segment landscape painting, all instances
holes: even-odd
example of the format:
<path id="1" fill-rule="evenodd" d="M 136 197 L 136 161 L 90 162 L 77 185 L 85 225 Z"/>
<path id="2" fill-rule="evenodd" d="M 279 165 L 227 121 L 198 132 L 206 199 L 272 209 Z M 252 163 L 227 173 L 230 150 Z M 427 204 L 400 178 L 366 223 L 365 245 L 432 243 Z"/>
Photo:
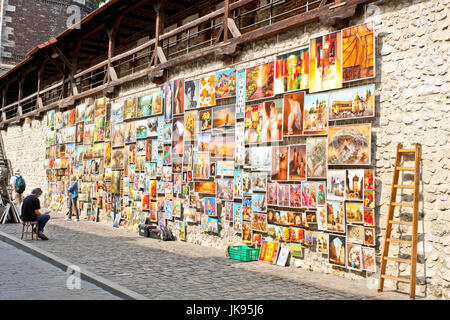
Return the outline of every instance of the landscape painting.
<path id="1" fill-rule="evenodd" d="M 327 134 L 327 110 L 329 94 L 327 93 L 321 93 L 319 94 L 307 94 L 305 97 L 304 111 L 303 114 L 304 124 L 303 131 L 305 135 L 323 135 Z"/>
<path id="2" fill-rule="evenodd" d="M 271 62 L 247 69 L 246 70 L 246 102 L 256 100 L 274 96 L 273 85 L 274 87 L 274 62 Z"/>
<path id="3" fill-rule="evenodd" d="M 356 87 L 332 91 L 330 94 L 329 103 L 329 120 L 340 120 L 362 118 L 375 116 L 375 84 Z"/>
<path id="4" fill-rule="evenodd" d="M 220 99 L 232 97 L 236 96 L 236 69 L 235 68 L 231 69 L 225 70 L 218 72 L 216 72 L 215 77 L 215 98 Z"/>
<path id="5" fill-rule="evenodd" d="M 236 117 L 235 114 L 236 110 L 235 105 L 225 106 L 217 107 L 213 108 L 212 117 L 213 121 L 212 122 L 213 134 L 221 134 L 234 129 L 236 121 Z"/>

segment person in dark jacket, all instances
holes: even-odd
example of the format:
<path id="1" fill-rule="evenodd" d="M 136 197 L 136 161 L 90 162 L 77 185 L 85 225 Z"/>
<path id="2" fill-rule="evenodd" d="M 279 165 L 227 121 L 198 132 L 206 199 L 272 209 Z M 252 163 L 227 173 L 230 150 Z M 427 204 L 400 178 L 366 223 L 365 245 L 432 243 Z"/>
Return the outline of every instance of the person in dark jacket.
<path id="1" fill-rule="evenodd" d="M 41 210 L 39 198 L 43 192 L 40 188 L 36 188 L 32 190 L 31 195 L 27 196 L 23 201 L 21 212 L 21 217 L 22 221 L 26 222 L 31 221 L 38 221 L 38 237 L 43 240 L 48 240 L 47 236 L 43 232 L 46 224 L 50 218 L 50 214 L 42 214 Z"/>
<path id="2" fill-rule="evenodd" d="M 77 184 L 78 176 L 77 178 L 76 176 L 74 181 L 71 185 L 68 190 L 70 199 L 69 200 L 69 216 L 66 220 L 70 221 L 72 218 L 72 208 L 75 208 L 76 218 L 77 223 L 79 220 L 78 200 L 78 182 Z"/>

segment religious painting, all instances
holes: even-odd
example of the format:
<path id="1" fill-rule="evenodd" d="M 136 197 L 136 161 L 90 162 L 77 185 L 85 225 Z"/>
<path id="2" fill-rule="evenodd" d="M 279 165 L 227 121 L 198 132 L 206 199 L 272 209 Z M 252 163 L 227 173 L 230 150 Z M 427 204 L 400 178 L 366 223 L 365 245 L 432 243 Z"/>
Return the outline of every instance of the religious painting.
<path id="1" fill-rule="evenodd" d="M 277 196 L 277 191 L 278 193 L 277 187 L 277 183 L 268 183 L 267 186 L 267 204 L 270 205 L 278 205 Z"/>
<path id="2" fill-rule="evenodd" d="M 294 208 L 298 208 L 302 207 L 302 185 L 300 184 L 294 184 L 290 185 L 290 207 Z"/>
<path id="3" fill-rule="evenodd" d="M 234 97 L 236 94 L 236 68 L 220 71 L 215 73 L 215 99 L 220 99 Z"/>
<path id="4" fill-rule="evenodd" d="M 335 265 L 343 267 L 347 266 L 346 265 L 346 240 L 345 236 L 341 236 L 330 234 L 329 237 L 329 246 L 328 255 L 329 263 Z"/>
<path id="5" fill-rule="evenodd" d="M 198 127 L 197 119 L 198 113 L 195 109 L 194 111 L 187 111 L 184 116 L 185 118 L 184 139 L 185 141 L 189 141 L 194 140 L 196 136 L 198 131 L 197 127 Z"/>
<path id="6" fill-rule="evenodd" d="M 342 33 L 339 31 L 326 35 L 311 39 L 310 40 L 310 84 L 309 91 L 310 93 L 338 88 L 342 88 L 342 44 L 341 39 Z"/>
<path id="7" fill-rule="evenodd" d="M 262 103 L 261 105 L 247 106 L 245 110 L 244 125 L 244 144 L 251 144 L 263 142 L 262 141 L 261 133 L 262 125 L 261 111 L 263 107 Z"/>
<path id="8" fill-rule="evenodd" d="M 209 153 L 203 152 L 196 152 L 198 153 L 194 153 L 193 162 L 194 179 L 209 179 L 210 161 L 210 157 Z"/>
<path id="9" fill-rule="evenodd" d="M 268 142 L 283 141 L 283 99 L 278 99 L 276 100 L 264 102 L 263 106 L 260 111 L 261 111 L 262 120 L 261 125 L 261 142 Z"/>
<path id="10" fill-rule="evenodd" d="M 267 215 L 266 213 L 254 212 L 252 216 L 251 223 L 252 221 L 252 227 L 253 231 L 263 232 L 267 232 Z"/>
<path id="11" fill-rule="evenodd" d="M 231 178 L 219 178 L 221 179 L 216 179 L 216 189 L 217 198 L 222 200 L 229 201 L 233 201 L 233 193 L 234 189 L 233 184 L 233 179 Z"/>
<path id="12" fill-rule="evenodd" d="M 162 112 L 163 96 L 163 92 L 162 90 L 153 93 L 152 104 L 152 115 L 155 115 L 163 113 Z"/>
<path id="13" fill-rule="evenodd" d="M 347 241 L 352 243 L 363 244 L 363 228 L 362 226 L 354 225 L 347 225 Z"/>
<path id="14" fill-rule="evenodd" d="M 251 235 L 252 237 L 251 222 L 249 221 L 242 221 L 242 244 L 247 245 L 251 245 L 252 241 Z"/>
<path id="15" fill-rule="evenodd" d="M 362 267 L 362 249 L 361 245 L 357 244 L 347 243 L 347 267 L 350 269 L 360 271 Z"/>
<path id="16" fill-rule="evenodd" d="M 329 120 L 340 120 L 362 118 L 375 116 L 375 84 L 333 91 L 330 93 L 329 104 Z"/>
<path id="17" fill-rule="evenodd" d="M 97 99 L 96 98 L 95 105 L 95 118 L 99 117 L 103 117 L 106 116 L 106 99 L 104 96 L 103 98 Z"/>
<path id="18" fill-rule="evenodd" d="M 200 80 L 196 79 L 197 80 L 193 80 L 185 81 L 184 86 L 184 110 L 190 110 L 195 109 L 199 107 L 200 97 Z"/>
<path id="19" fill-rule="evenodd" d="M 173 104 L 172 102 L 173 110 L 173 115 L 179 115 L 183 113 L 184 113 L 184 79 L 179 79 L 172 82 L 174 83 L 174 87 Z"/>
<path id="20" fill-rule="evenodd" d="M 95 125 L 93 124 L 86 124 L 84 127 L 84 144 L 92 144 L 94 141 L 94 137 Z"/>
<path id="21" fill-rule="evenodd" d="M 210 146 L 210 153 L 212 158 L 228 158 L 233 159 L 234 157 L 234 150 L 235 138 L 234 133 L 233 135 L 217 136 L 212 137 L 211 143 Z"/>
<path id="22" fill-rule="evenodd" d="M 327 231 L 334 232 L 345 233 L 345 229 L 346 225 L 345 220 L 344 206 L 344 202 L 338 201 L 327 201 L 326 208 L 327 206 Z"/>
<path id="23" fill-rule="evenodd" d="M 278 201 L 278 205 L 281 206 L 288 207 L 290 204 L 289 193 L 290 195 L 290 185 L 286 184 L 278 184 L 278 191 L 277 195 Z"/>
<path id="24" fill-rule="evenodd" d="M 299 92 L 295 93 L 289 94 L 284 95 L 283 112 L 283 137 L 294 136 L 298 136 L 303 134 L 303 123 L 304 101 L 305 92 Z"/>
<path id="25" fill-rule="evenodd" d="M 367 271 L 375 273 L 376 271 L 376 262 L 375 249 L 373 248 L 363 247 L 362 250 L 362 263 L 363 267 L 362 268 Z"/>
<path id="26" fill-rule="evenodd" d="M 288 150 L 289 150 L 287 146 L 274 146 L 272 150 L 272 161 L 271 180 L 288 180 L 288 161 L 289 159 L 288 154 Z"/>
<path id="27" fill-rule="evenodd" d="M 275 264 L 277 260 L 280 248 L 280 244 L 279 242 L 267 241 L 263 241 L 261 247 L 259 257 L 259 261 L 269 262 L 270 263 Z"/>
<path id="28" fill-rule="evenodd" d="M 306 174 L 308 178 L 327 178 L 327 137 L 308 137 L 306 140 Z"/>
<path id="29" fill-rule="evenodd" d="M 356 169 L 354 170 L 346 170 L 346 187 L 345 200 L 358 201 L 363 201 L 363 184 L 364 170 L 362 169 Z"/>
<path id="30" fill-rule="evenodd" d="M 287 180 L 298 181 L 302 181 L 306 180 L 306 145 L 296 145 L 292 146 L 289 146 L 289 175 Z"/>
<path id="31" fill-rule="evenodd" d="M 328 144 L 328 165 L 369 165 L 371 160 L 371 124 L 351 124 L 353 125 L 348 125 L 329 127 Z"/>
<path id="32" fill-rule="evenodd" d="M 367 226 L 375 226 L 375 222 L 374 209 L 368 208 L 364 208 L 364 225 Z"/>
<path id="33" fill-rule="evenodd" d="M 207 131 L 211 129 L 212 127 L 212 110 L 210 109 L 206 109 L 208 110 L 199 111 L 200 130 L 203 131 Z"/>
<path id="34" fill-rule="evenodd" d="M 166 122 L 171 120 L 173 115 L 173 108 L 174 104 L 173 100 L 174 96 L 174 81 L 169 81 L 165 83 L 164 88 L 165 106 L 164 119 Z"/>
<path id="35" fill-rule="evenodd" d="M 346 202 L 346 209 L 347 223 L 362 224 L 363 224 L 363 207 L 362 203 L 352 202 Z"/>
<path id="36" fill-rule="evenodd" d="M 82 103 L 84 104 L 77 105 L 76 108 L 76 121 L 77 123 L 82 122 L 84 122 L 84 118 L 85 114 L 86 104 Z M 53 120 L 53 125 L 49 127 L 53 127 L 54 123 L 54 121 Z M 53 111 L 53 118 L 54 116 L 54 109 Z"/>
<path id="37" fill-rule="evenodd" d="M 133 122 L 124 122 L 124 131 L 123 131 L 125 143 L 132 143 L 136 142 L 136 122 L 132 121 Z"/>
<path id="38" fill-rule="evenodd" d="M 123 169 L 124 167 L 124 148 L 119 148 L 121 149 L 115 149 L 112 151 L 111 168 L 114 169 Z"/>
<path id="39" fill-rule="evenodd" d="M 274 90 L 275 94 L 280 94 L 292 91 L 308 89 L 309 85 L 309 48 L 307 48 L 277 56 L 275 63 L 275 71 Z"/>
<path id="40" fill-rule="evenodd" d="M 237 83 L 236 104 L 236 118 L 240 119 L 244 118 L 245 108 L 245 93 L 246 79 L 245 77 L 246 73 L 245 71 L 241 71 L 237 73 Z"/>
<path id="41" fill-rule="evenodd" d="M 129 98 L 124 101 L 124 120 L 134 118 L 136 117 L 137 102 L 137 98 Z"/>
<path id="42" fill-rule="evenodd" d="M 242 204 L 240 203 L 234 203 L 233 206 L 233 231 L 239 233 L 241 232 L 242 224 Z"/>
<path id="43" fill-rule="evenodd" d="M 375 229 L 373 228 L 368 228 L 364 227 L 364 245 L 373 246 L 375 246 Z"/>
<path id="44" fill-rule="evenodd" d="M 184 134 L 185 130 L 184 121 L 184 117 L 179 117 L 181 118 L 175 118 L 173 119 L 172 140 L 172 144 L 173 148 L 172 152 L 175 154 L 183 154 L 184 146 Z"/>
<path id="45" fill-rule="evenodd" d="M 342 74 L 344 82 L 372 78 L 375 76 L 375 51 L 374 28 L 374 23 L 372 22 L 367 23 L 342 30 L 342 45 L 343 57 Z"/>
<path id="46" fill-rule="evenodd" d="M 215 97 L 215 74 L 210 76 L 200 78 L 200 107 L 204 107 L 213 106 L 216 104 Z"/>
<path id="47" fill-rule="evenodd" d="M 148 95 L 142 96 L 138 98 L 137 109 L 137 117 L 146 117 L 151 115 L 152 113 L 152 104 L 153 96 L 154 95 L 150 94 Z"/>
<path id="48" fill-rule="evenodd" d="M 262 98 L 272 97 L 274 94 L 273 86 L 274 87 L 274 61 L 254 67 L 246 69 L 246 101 L 248 102 L 253 100 L 264 99 Z"/>
<path id="49" fill-rule="evenodd" d="M 213 134 L 223 134 L 229 131 L 233 131 L 235 126 L 236 121 L 235 112 L 235 105 L 229 105 L 227 106 L 222 106 L 213 108 L 212 117 L 212 122 Z"/>

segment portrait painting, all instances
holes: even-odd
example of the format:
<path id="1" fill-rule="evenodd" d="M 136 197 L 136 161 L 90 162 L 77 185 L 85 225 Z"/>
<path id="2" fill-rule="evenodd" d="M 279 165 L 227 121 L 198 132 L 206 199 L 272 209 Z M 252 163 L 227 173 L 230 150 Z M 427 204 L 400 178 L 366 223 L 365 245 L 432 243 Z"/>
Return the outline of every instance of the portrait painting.
<path id="1" fill-rule="evenodd" d="M 346 202 L 346 209 L 347 223 L 358 224 L 363 224 L 363 204 L 358 202 Z"/>
<path id="2" fill-rule="evenodd" d="M 306 172 L 307 178 L 327 178 L 327 137 L 308 137 L 306 140 Z"/>
<path id="3" fill-rule="evenodd" d="M 311 39 L 310 40 L 310 77 L 309 92 L 312 93 L 321 91 L 334 89 L 342 87 L 342 44 L 341 40 L 342 33 L 339 31 L 330 34 Z"/>
<path id="4" fill-rule="evenodd" d="M 272 162 L 271 179 L 280 181 L 284 180 L 288 180 L 288 146 L 274 146 L 272 150 Z"/>
<path id="5" fill-rule="evenodd" d="M 174 89 L 173 100 L 172 107 L 173 105 L 173 110 L 172 114 L 175 115 L 179 115 L 183 113 L 184 113 L 184 79 L 178 79 L 173 82 L 174 84 Z"/>
<path id="6" fill-rule="evenodd" d="M 200 106 L 199 101 L 200 103 L 200 80 L 196 79 L 197 80 L 193 80 L 185 81 L 184 86 L 184 110 L 190 110 L 198 108 Z"/>
<path id="7" fill-rule="evenodd" d="M 264 102 L 263 106 L 261 109 L 262 122 L 261 131 L 261 142 L 268 142 L 283 141 L 283 99 L 278 99 L 276 100 L 268 101 Z"/>
<path id="8" fill-rule="evenodd" d="M 306 145 L 290 145 L 289 148 L 289 175 L 287 180 L 294 181 L 302 181 L 306 180 Z"/>
<path id="9" fill-rule="evenodd" d="M 374 26 L 373 21 L 368 23 L 352 27 L 342 30 L 342 51 L 343 55 L 342 59 L 343 63 L 342 77 L 344 82 L 372 78 L 375 76 L 375 49 Z"/>
<path id="10" fill-rule="evenodd" d="M 236 96 L 236 68 L 220 71 L 215 73 L 215 99 L 219 99 L 228 98 Z"/>
<path id="11" fill-rule="evenodd" d="M 309 48 L 306 48 L 277 56 L 275 63 L 275 71 L 274 90 L 275 94 L 280 94 L 292 91 L 308 89 L 309 85 Z"/>
<path id="12" fill-rule="evenodd" d="M 246 100 L 247 102 L 274 96 L 274 61 L 268 63 L 246 69 Z"/>
<path id="13" fill-rule="evenodd" d="M 303 91 L 284 95 L 283 112 L 283 137 L 303 135 L 303 121 L 304 103 L 304 99 L 305 95 Z"/>
<path id="14" fill-rule="evenodd" d="M 213 134 L 221 134 L 225 133 L 229 131 L 234 131 L 236 121 L 235 110 L 235 105 L 228 105 L 226 106 L 222 106 L 213 108 L 212 117 L 212 122 Z"/>
<path id="15" fill-rule="evenodd" d="M 363 201 L 363 188 L 364 170 L 362 169 L 349 170 L 351 169 L 347 170 L 346 171 L 346 187 L 345 200 L 356 201 Z"/>
<path id="16" fill-rule="evenodd" d="M 183 154 L 184 146 L 184 131 L 185 133 L 184 117 L 178 117 L 173 119 L 172 140 L 172 144 L 173 148 L 172 152 L 175 154 Z"/>
<path id="17" fill-rule="evenodd" d="M 341 236 L 330 234 L 329 235 L 329 242 L 328 259 L 329 263 L 335 265 L 343 267 L 347 266 L 346 265 L 346 240 L 345 236 Z"/>
<path id="18" fill-rule="evenodd" d="M 328 165 L 369 165 L 371 160 L 371 124 L 354 124 L 352 125 L 348 125 L 329 127 L 328 144 Z"/>
<path id="19" fill-rule="evenodd" d="M 345 215 L 344 208 L 344 202 L 340 201 L 327 201 L 326 208 L 327 206 L 327 231 L 334 232 L 345 233 L 346 229 Z"/>
<path id="20" fill-rule="evenodd" d="M 332 91 L 330 94 L 329 103 L 329 120 L 338 120 L 353 119 L 369 117 L 375 117 L 375 84 L 356 87 Z"/>
<path id="21" fill-rule="evenodd" d="M 210 76 L 200 78 L 200 107 L 204 107 L 213 106 L 216 104 L 215 97 L 215 74 Z"/>

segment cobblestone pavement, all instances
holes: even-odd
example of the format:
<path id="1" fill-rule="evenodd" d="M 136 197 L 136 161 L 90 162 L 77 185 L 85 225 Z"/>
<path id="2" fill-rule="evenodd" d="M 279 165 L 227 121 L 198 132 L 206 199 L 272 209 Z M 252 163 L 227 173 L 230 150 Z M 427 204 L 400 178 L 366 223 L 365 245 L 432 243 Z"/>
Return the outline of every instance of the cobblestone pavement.
<path id="1" fill-rule="evenodd" d="M 92 284 L 81 280 L 81 289 L 77 289 L 69 290 L 66 285 L 68 274 L 52 265 L 37 258 L 10 245 L 0 241 L 0 300 L 44 300 L 48 299 L 71 300 L 115 300 L 119 298 Z"/>
<path id="2" fill-rule="evenodd" d="M 375 289 L 368 289 L 365 283 L 348 280 L 335 276 L 303 271 L 289 267 L 285 268 L 260 262 L 241 262 L 227 258 L 222 250 L 179 241 L 167 242 L 141 237 L 137 234 L 102 223 L 93 223 L 88 221 L 72 222 L 65 221 L 61 215 L 53 215 L 45 231 L 50 241 L 25 240 L 43 249 L 134 291 L 153 299 L 311 299 L 405 299 L 405 295 L 390 293 L 377 293 Z M 0 230 L 20 238 L 20 225 L 16 224 L 0 225 Z"/>

